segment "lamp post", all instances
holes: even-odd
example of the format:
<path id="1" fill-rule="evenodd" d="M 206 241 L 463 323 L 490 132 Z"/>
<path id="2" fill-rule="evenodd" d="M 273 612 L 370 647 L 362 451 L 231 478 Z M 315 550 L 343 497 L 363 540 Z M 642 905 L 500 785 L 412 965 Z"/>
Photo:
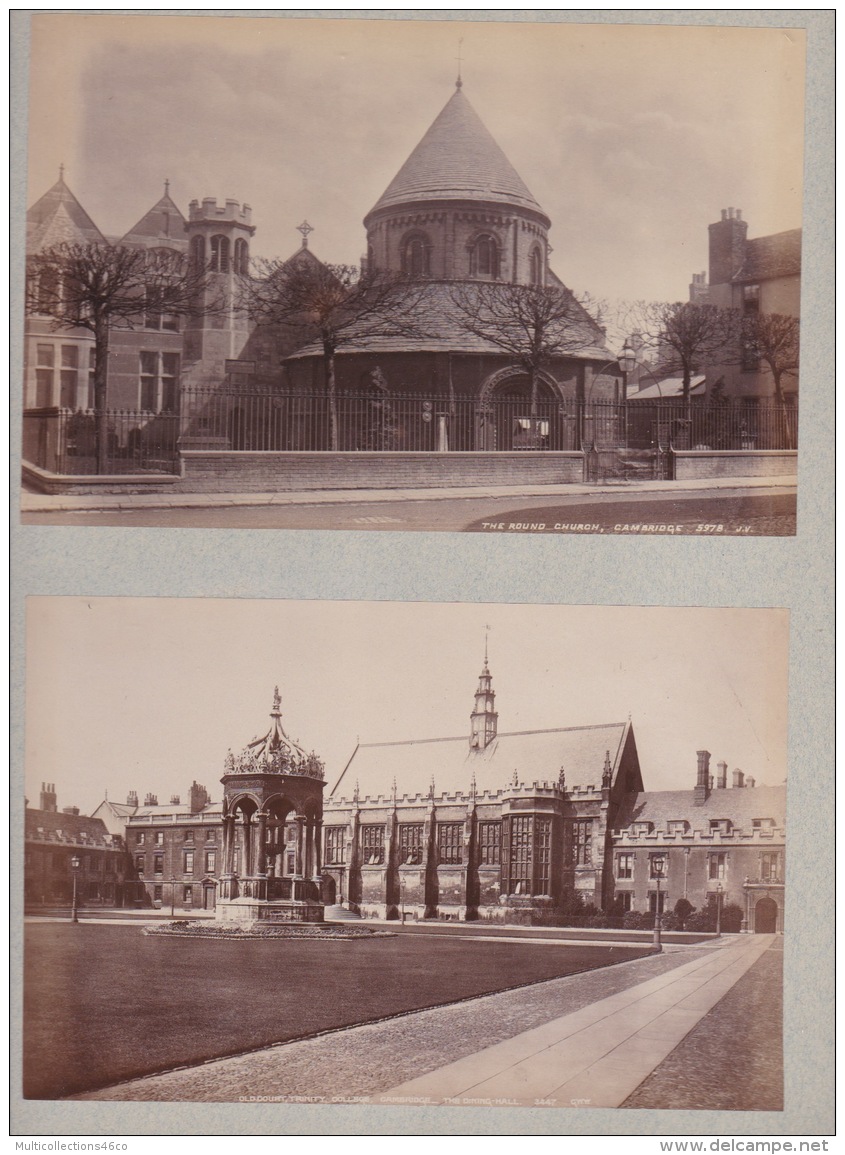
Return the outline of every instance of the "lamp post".
<path id="1" fill-rule="evenodd" d="M 71 917 L 72 923 L 78 923 L 78 906 L 77 877 L 80 864 L 80 859 L 77 855 L 73 855 L 70 861 L 73 874 L 72 902 Z"/>
<path id="2" fill-rule="evenodd" d="M 405 922 L 405 880 L 404 875 L 400 874 L 400 888 L 401 910 L 401 922 L 404 927 Z"/>
<path id="3" fill-rule="evenodd" d="M 661 922 L 660 881 L 664 871 L 664 859 L 662 856 L 652 859 L 652 865 L 657 888 L 655 908 L 655 919 L 653 935 L 653 953 L 662 953 L 661 932 Z"/>
<path id="4" fill-rule="evenodd" d="M 723 891 L 723 887 L 721 882 L 718 882 L 716 889 L 716 903 L 717 907 L 716 916 L 716 933 L 717 937 L 721 937 L 721 918 Z"/>
<path id="5" fill-rule="evenodd" d="M 175 878 L 171 873 L 170 883 L 171 897 L 171 919 L 173 919 L 175 915 L 175 887 L 176 883 Z"/>

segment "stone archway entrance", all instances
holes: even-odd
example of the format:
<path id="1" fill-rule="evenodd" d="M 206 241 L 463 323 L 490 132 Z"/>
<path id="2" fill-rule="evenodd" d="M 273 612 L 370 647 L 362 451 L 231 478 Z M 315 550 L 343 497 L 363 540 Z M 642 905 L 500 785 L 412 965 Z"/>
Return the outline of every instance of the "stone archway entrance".
<path id="1" fill-rule="evenodd" d="M 528 373 L 516 366 L 511 366 L 492 375 L 482 384 L 477 407 L 475 449 L 491 451 L 563 450 L 575 448 L 576 420 L 574 402 L 568 406 L 557 381 L 545 371 L 538 374 L 536 404 L 532 404 L 532 394 Z"/>
<path id="2" fill-rule="evenodd" d="M 763 897 L 757 901 L 754 910 L 754 932 L 761 934 L 775 934 L 777 927 L 777 920 L 778 910 L 777 903 L 769 897 Z"/>

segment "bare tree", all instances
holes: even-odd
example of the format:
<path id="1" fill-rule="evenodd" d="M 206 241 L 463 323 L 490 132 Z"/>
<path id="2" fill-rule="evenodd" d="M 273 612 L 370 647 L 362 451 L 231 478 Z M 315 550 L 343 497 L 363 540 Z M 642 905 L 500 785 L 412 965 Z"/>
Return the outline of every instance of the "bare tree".
<path id="1" fill-rule="evenodd" d="M 468 332 L 490 343 L 513 359 L 525 372 L 529 381 L 532 420 L 537 418 L 540 372 L 557 357 L 580 352 L 589 346 L 604 343 L 604 334 L 589 311 L 587 302 L 579 301 L 571 291 L 564 287 L 491 282 L 462 282 L 452 285 L 450 294 L 462 326 Z"/>
<path id="2" fill-rule="evenodd" d="M 336 353 L 342 347 L 374 338 L 419 336 L 421 332 L 416 315 L 425 291 L 424 283 L 380 270 L 361 272 L 354 266 L 322 263 L 316 260 L 292 258 L 286 261 L 259 261 L 254 276 L 245 286 L 244 306 L 259 323 L 283 325 L 297 330 L 307 343 L 318 342 L 322 350 L 329 407 L 331 450 L 339 448 L 336 369 Z"/>
<path id="3" fill-rule="evenodd" d="M 94 393 L 97 472 L 106 471 L 108 433 L 107 392 L 110 331 L 116 326 L 131 329 L 143 327 L 148 314 L 186 316 L 215 311 L 221 303 L 209 297 L 205 272 L 194 267 L 184 254 L 168 249 L 152 250 L 91 242 L 87 244 L 61 244 L 44 250 L 30 257 L 28 271 L 30 286 L 27 298 L 27 311 L 51 317 L 54 328 L 83 328 L 93 333 L 95 350 Z"/>
<path id="4" fill-rule="evenodd" d="M 782 406 L 784 402 L 783 377 L 797 377 L 799 363 L 800 323 L 797 317 L 779 314 L 756 313 L 745 317 L 743 321 L 743 348 L 745 355 L 765 364 L 772 374 L 774 385 L 774 398 L 777 405 Z"/>
<path id="5" fill-rule="evenodd" d="M 720 308 L 712 305 L 689 302 L 640 302 L 628 307 L 629 325 L 639 331 L 646 345 L 653 350 L 659 371 L 663 373 L 679 373 L 682 378 L 682 396 L 685 404 L 689 403 L 692 376 L 708 364 L 730 364 L 741 356 L 741 317 L 737 310 Z"/>

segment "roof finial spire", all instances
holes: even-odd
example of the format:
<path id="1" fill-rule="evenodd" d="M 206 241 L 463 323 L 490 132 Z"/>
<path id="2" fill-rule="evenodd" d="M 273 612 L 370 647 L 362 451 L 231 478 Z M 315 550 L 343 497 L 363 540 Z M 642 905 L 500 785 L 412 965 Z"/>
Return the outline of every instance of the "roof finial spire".
<path id="1" fill-rule="evenodd" d="M 459 37 L 459 47 L 457 59 L 458 65 L 458 71 L 456 83 L 456 89 L 459 90 L 462 88 L 461 65 L 462 65 L 462 49 L 463 37 Z"/>
<path id="2" fill-rule="evenodd" d="M 273 707 L 271 712 L 271 716 L 280 716 L 281 698 L 278 686 L 274 687 L 273 703 Z"/>
<path id="3" fill-rule="evenodd" d="M 313 229 L 306 219 L 302 223 L 297 229 L 302 235 L 302 241 L 301 248 L 308 248 L 308 236 Z"/>
<path id="4" fill-rule="evenodd" d="M 166 178 L 164 184 L 165 196 L 169 196 L 170 182 L 168 178 Z"/>
<path id="5" fill-rule="evenodd" d="M 61 161 L 59 171 L 59 178 L 63 183 L 64 177 L 65 164 Z"/>

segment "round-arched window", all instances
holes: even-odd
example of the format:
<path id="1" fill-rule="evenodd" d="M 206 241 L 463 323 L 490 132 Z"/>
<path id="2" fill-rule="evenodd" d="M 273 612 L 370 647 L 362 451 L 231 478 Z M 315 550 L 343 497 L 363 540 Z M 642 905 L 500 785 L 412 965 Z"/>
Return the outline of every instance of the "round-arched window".
<path id="1" fill-rule="evenodd" d="M 428 237 L 424 234 L 413 234 L 405 240 L 402 255 L 402 267 L 404 272 L 412 277 L 426 277 L 430 275 L 430 267 L 431 245 Z"/>
<path id="2" fill-rule="evenodd" d="M 190 259 L 193 266 L 197 269 L 201 269 L 205 263 L 205 238 L 201 235 L 196 235 L 191 239 L 190 248 Z"/>
<path id="3" fill-rule="evenodd" d="M 497 278 L 499 274 L 499 247 L 495 237 L 489 234 L 483 234 L 477 237 L 470 251 L 470 272 L 471 276 Z"/>
<path id="4" fill-rule="evenodd" d="M 543 260 L 542 253 L 539 247 L 535 246 L 532 250 L 530 256 L 530 267 L 529 274 L 531 283 L 537 285 L 543 285 Z"/>

